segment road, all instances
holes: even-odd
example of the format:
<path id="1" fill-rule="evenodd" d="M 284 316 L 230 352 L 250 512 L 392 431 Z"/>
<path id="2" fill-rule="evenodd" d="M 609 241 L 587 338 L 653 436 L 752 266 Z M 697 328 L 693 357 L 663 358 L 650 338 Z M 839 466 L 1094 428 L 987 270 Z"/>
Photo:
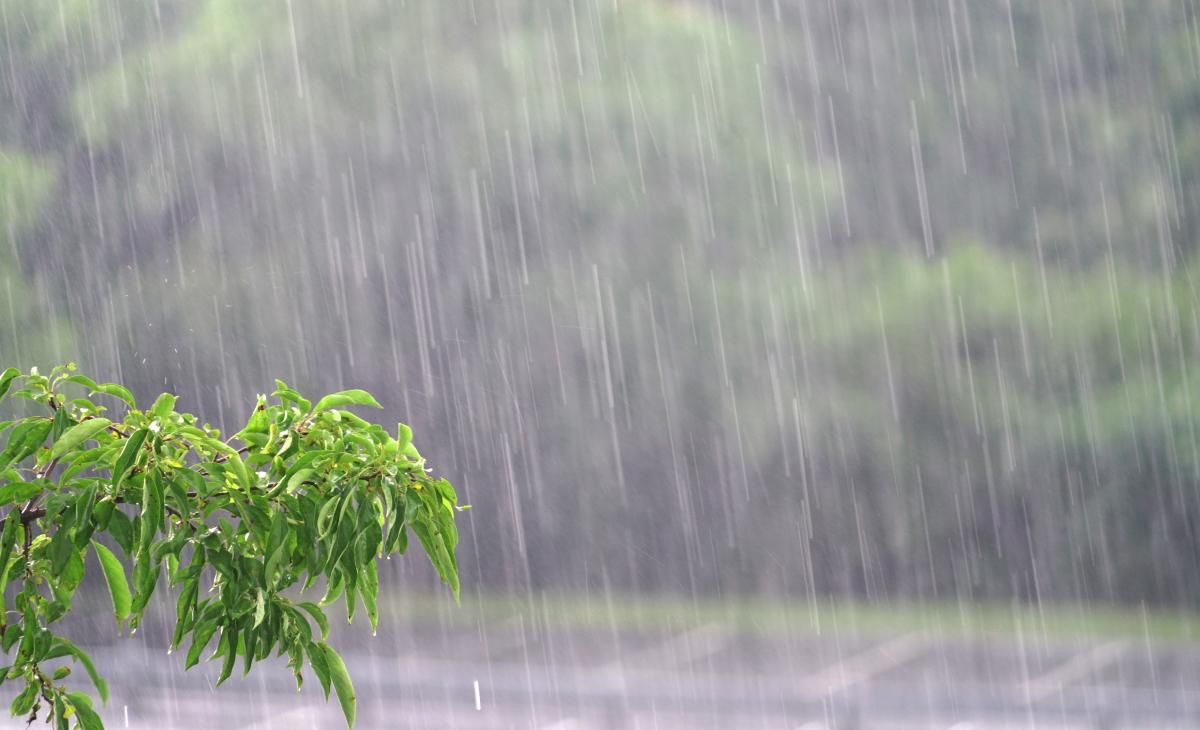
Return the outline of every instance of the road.
<path id="1" fill-rule="evenodd" d="M 1200 727 L 1200 645 L 1167 644 L 1135 640 L 1051 640 L 1041 636 L 953 637 L 918 632 L 887 636 L 800 631 L 767 634 L 708 624 L 677 631 L 559 630 L 519 618 L 468 627 L 437 622 L 399 624 L 370 643 L 348 636 L 350 643 L 371 651 L 345 651 L 359 694 L 359 728 L 417 728 L 607 730 L 615 728 L 787 728 L 809 730 L 941 729 L 980 730 L 1039 728 L 1046 730 L 1111 730 Z M 204 665 L 182 674 L 182 658 L 132 639 L 94 650 L 113 691 L 104 713 L 110 728 L 298 730 L 344 726 L 336 702 L 325 703 L 314 678 L 299 694 L 282 664 L 262 666 L 215 689 L 216 666 Z"/>

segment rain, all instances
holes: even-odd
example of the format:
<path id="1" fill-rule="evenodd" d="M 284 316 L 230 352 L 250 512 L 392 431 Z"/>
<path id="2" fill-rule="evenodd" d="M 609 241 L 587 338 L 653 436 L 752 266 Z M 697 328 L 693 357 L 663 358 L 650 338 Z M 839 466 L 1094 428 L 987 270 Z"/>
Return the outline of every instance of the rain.
<path id="1" fill-rule="evenodd" d="M 75 363 L 93 379 L 124 384 L 145 404 L 163 392 L 228 434 L 239 430 L 277 378 L 309 396 L 362 387 L 385 407 L 362 415 L 386 426 L 409 423 L 428 466 L 458 489 L 460 602 L 418 548 L 379 563 L 379 631 L 332 606 L 332 636 L 357 687 L 358 728 L 1119 730 L 1200 727 L 1200 291 L 1200 17 L 1197 0 L 164 0 L 0 0 L 0 369 Z M 190 668 L 170 646 L 178 594 L 161 587 L 136 633 L 116 629 L 100 567 L 91 558 L 63 632 L 93 655 L 112 696 L 96 708 L 108 728 L 343 728 L 342 711 L 310 673 L 301 691 L 280 658 L 217 686 L 218 661 Z"/>

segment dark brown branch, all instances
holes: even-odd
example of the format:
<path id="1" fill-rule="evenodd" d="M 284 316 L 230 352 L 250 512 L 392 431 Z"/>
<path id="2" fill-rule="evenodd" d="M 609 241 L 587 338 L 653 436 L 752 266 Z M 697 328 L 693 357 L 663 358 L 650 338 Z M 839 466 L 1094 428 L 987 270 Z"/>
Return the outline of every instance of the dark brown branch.
<path id="1" fill-rule="evenodd" d="M 223 453 L 224 454 L 218 454 L 213 460 L 214 463 L 224 463 L 228 461 L 229 457 L 228 455 Z M 243 456 L 249 452 L 253 448 L 249 445 L 247 445 L 237 450 L 238 454 Z"/>

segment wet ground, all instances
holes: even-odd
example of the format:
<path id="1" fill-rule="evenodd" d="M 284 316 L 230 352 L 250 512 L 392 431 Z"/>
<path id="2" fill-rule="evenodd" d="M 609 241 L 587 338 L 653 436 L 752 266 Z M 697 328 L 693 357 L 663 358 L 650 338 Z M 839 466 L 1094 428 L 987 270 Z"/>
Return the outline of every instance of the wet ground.
<path id="1" fill-rule="evenodd" d="M 800 729 L 951 728 L 955 730 L 1200 728 L 1200 645 L 1138 640 L 1054 640 L 1032 634 L 965 638 L 916 632 L 893 635 L 740 631 L 713 622 L 679 631 L 630 631 L 547 627 L 513 617 L 467 628 L 436 621 L 397 624 L 371 644 L 371 653 L 345 651 L 359 694 L 359 728 L 575 728 L 787 728 Z M 215 689 L 216 667 L 204 665 L 182 674 L 182 658 L 130 639 L 95 652 L 112 685 L 112 699 L 104 714 L 110 728 L 336 728 L 345 726 L 336 702 L 324 703 L 315 679 L 299 694 L 283 666 L 262 666 Z"/>

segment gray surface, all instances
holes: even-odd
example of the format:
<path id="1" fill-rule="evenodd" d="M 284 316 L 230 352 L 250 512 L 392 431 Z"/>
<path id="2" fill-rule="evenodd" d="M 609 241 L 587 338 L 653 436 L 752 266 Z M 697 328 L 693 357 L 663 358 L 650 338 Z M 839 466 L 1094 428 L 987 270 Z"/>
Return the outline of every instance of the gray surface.
<path id="1" fill-rule="evenodd" d="M 966 639 L 913 634 L 898 636 L 762 636 L 710 625 L 675 634 L 532 629 L 511 621 L 474 629 L 402 624 L 370 645 L 372 653 L 345 652 L 359 692 L 359 728 L 806 728 L 945 728 L 987 730 L 1006 728 L 1200 728 L 1200 646 L 1123 641 L 1054 641 L 1025 638 Z M 181 659 L 131 639 L 95 652 L 111 683 L 113 698 L 105 712 L 110 728 L 333 728 L 344 726 L 335 700 L 326 705 L 314 679 L 299 694 L 282 664 L 267 665 L 214 689 L 216 666 L 203 665 L 183 675 Z M 475 703 L 475 682 L 479 683 L 479 710 Z"/>

